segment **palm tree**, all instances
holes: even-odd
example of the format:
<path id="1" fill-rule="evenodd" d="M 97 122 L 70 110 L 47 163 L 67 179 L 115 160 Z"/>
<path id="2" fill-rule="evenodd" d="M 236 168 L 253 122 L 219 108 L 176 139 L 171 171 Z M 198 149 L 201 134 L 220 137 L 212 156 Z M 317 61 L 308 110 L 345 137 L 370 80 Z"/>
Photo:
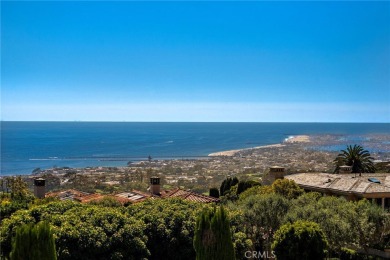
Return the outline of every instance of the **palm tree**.
<path id="1" fill-rule="evenodd" d="M 334 161 L 336 167 L 335 172 L 339 172 L 339 167 L 343 165 L 347 165 L 352 167 L 352 173 L 359 173 L 361 177 L 361 173 L 366 173 L 370 172 L 371 173 L 375 172 L 375 168 L 374 166 L 373 159 L 368 151 L 363 149 L 363 147 L 359 145 L 349 145 L 346 150 L 341 150 L 341 154 L 340 152 Z"/>

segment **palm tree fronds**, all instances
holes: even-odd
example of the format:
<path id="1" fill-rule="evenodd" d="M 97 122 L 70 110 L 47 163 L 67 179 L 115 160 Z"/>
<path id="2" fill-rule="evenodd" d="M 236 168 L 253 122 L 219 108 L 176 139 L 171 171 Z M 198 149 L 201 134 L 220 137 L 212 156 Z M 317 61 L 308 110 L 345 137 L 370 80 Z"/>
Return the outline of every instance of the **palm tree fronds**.
<path id="1" fill-rule="evenodd" d="M 341 150 L 337 156 L 334 161 L 336 168 L 334 173 L 339 173 L 339 167 L 343 165 L 347 165 L 352 167 L 352 173 L 366 173 L 370 172 L 371 173 L 375 172 L 375 167 L 373 162 L 374 158 L 372 158 L 369 152 L 359 145 L 348 145 L 346 150 Z"/>

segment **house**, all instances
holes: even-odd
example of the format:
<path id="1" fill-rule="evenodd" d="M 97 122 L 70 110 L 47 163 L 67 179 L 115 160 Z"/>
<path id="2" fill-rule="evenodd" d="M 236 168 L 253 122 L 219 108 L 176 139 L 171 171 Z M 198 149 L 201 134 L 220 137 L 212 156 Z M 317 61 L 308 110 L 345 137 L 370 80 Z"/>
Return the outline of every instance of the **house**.
<path id="1" fill-rule="evenodd" d="M 359 176 L 357 174 L 351 173 L 351 166 L 340 166 L 339 174 L 321 173 L 309 173 L 287 174 L 284 167 L 272 166 L 267 175 L 263 177 L 263 184 L 269 185 L 277 179 L 286 179 L 293 180 L 299 186 L 306 191 L 310 191 L 322 193 L 324 195 L 342 196 L 349 200 L 357 200 L 365 198 L 374 202 L 383 208 L 390 210 L 390 173 L 364 173 Z"/>
<path id="2" fill-rule="evenodd" d="M 331 195 L 342 196 L 349 200 L 357 200 L 365 198 L 374 202 L 381 206 L 384 209 L 390 209 L 390 173 L 364 173 L 360 176 L 350 173 L 340 174 L 318 173 L 300 173 L 298 174 L 285 175 L 284 178 L 295 181 L 298 185 L 306 191 L 312 191 L 319 192 L 325 195 Z"/>

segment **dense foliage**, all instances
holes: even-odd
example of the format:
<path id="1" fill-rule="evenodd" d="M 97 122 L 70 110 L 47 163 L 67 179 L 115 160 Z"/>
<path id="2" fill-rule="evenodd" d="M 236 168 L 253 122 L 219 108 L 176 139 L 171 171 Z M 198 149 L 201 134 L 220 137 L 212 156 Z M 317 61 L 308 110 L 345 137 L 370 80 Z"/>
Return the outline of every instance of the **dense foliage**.
<path id="1" fill-rule="evenodd" d="M 19 200 L 24 200 L 29 194 L 27 186 L 27 183 L 22 180 L 21 176 L 14 177 L 10 176 L 9 177 L 5 177 L 5 178 L 0 180 L 0 185 L 2 193 L 4 193 L 4 191 L 9 194 L 12 199 Z"/>
<path id="2" fill-rule="evenodd" d="M 252 180 L 249 180 L 245 181 L 239 181 L 237 188 L 237 195 L 241 194 L 241 193 L 250 188 L 255 186 L 259 186 L 260 184 L 261 183 Z"/>
<path id="3" fill-rule="evenodd" d="M 229 177 L 223 181 L 220 187 L 220 194 L 222 197 L 226 193 L 230 191 L 231 187 L 235 186 L 239 181 L 236 176 L 232 178 L 230 177 Z"/>
<path id="4" fill-rule="evenodd" d="M 27 201 L 16 200 L 12 200 L 10 197 L 5 194 L 3 194 L 1 199 L 0 206 L 0 213 L 1 211 L 0 217 L 0 221 L 5 218 L 7 218 L 11 216 L 11 214 L 12 214 L 18 210 L 23 209 L 27 209 L 29 206 L 29 202 Z"/>
<path id="5" fill-rule="evenodd" d="M 0 195 L 1 202 L 0 203 L 0 222 L 4 218 L 9 217 L 13 213 L 20 209 L 27 209 L 29 205 L 35 198 L 29 192 L 27 188 L 27 184 L 24 182 L 20 176 L 16 177 L 5 177 L 4 179 L 0 179 L 1 194 Z"/>
<path id="6" fill-rule="evenodd" d="M 56 239 L 58 259 L 146 259 L 150 253 L 146 246 L 147 237 L 143 234 L 144 226 L 143 222 L 125 214 L 122 210 L 115 208 L 106 208 L 90 205 L 82 205 L 78 203 L 68 202 L 54 202 L 46 205 L 38 206 L 29 210 L 19 211 L 7 219 L 2 222 L 0 244 L 3 256 L 7 256 L 12 248 L 10 248 L 12 237 L 15 235 L 17 228 L 23 224 L 36 223 L 43 220 L 48 222 L 52 225 L 52 229 Z"/>
<path id="7" fill-rule="evenodd" d="M 272 248 L 274 250 L 278 260 L 303 260 L 322 259 L 325 257 L 326 239 L 321 229 L 317 223 L 304 221 L 299 221 L 292 223 L 288 223 L 282 226 L 276 231 Z"/>
<path id="8" fill-rule="evenodd" d="M 54 235 L 58 259 L 195 259 L 194 238 L 201 237 L 196 235 L 199 227 L 203 230 L 216 214 L 210 213 L 208 217 L 203 217 L 203 223 L 196 226 L 196 222 L 203 212 L 213 212 L 214 204 L 205 204 L 185 201 L 181 199 L 153 199 L 138 203 L 123 206 L 111 197 L 89 204 L 83 204 L 67 201 L 51 201 L 54 199 L 30 200 L 28 193 L 23 197 L 2 193 L 2 205 L 22 203 L 22 207 L 12 210 L 2 219 L 0 229 L 0 240 L 1 258 L 9 257 L 18 229 L 25 224 L 36 224 L 42 221 L 48 222 Z M 367 200 L 349 201 L 339 197 L 323 196 L 318 193 L 305 193 L 294 182 L 287 180 L 278 180 L 270 186 L 254 186 L 237 195 L 239 181 L 229 189 L 222 198 L 222 203 L 226 211 L 223 216 L 225 228 L 218 230 L 229 230 L 230 236 L 225 233 L 224 237 L 217 240 L 231 240 L 235 251 L 225 250 L 235 259 L 246 259 L 245 252 L 249 251 L 262 252 L 272 250 L 271 246 L 275 241 L 275 232 L 283 225 L 300 221 L 316 222 L 328 242 L 326 248 L 329 257 L 342 257 L 354 254 L 353 249 L 384 248 L 390 246 L 390 217 L 382 208 Z"/>
<path id="9" fill-rule="evenodd" d="M 287 199 L 294 199 L 298 197 L 305 192 L 304 191 L 304 190 L 299 187 L 294 181 L 286 179 L 277 179 L 272 185 L 268 186 L 262 186 L 254 185 L 250 188 L 247 189 L 240 194 L 239 195 L 240 200 L 242 200 L 246 198 L 254 195 L 265 194 L 278 194 L 286 198 Z"/>
<path id="10" fill-rule="evenodd" d="M 283 179 L 277 179 L 271 186 L 273 192 L 277 194 L 279 194 L 288 199 L 294 199 L 300 196 L 304 192 L 293 180 Z"/>
<path id="11" fill-rule="evenodd" d="M 196 227 L 194 239 L 194 246 L 196 253 L 196 260 L 213 260 L 218 259 L 231 260 L 235 259 L 234 249 L 228 216 L 223 207 L 214 208 L 204 210 L 198 218 L 196 223 Z"/>
<path id="12" fill-rule="evenodd" d="M 46 222 L 41 222 L 35 225 L 33 224 L 27 224 L 23 225 L 17 229 L 15 238 L 12 245 L 11 260 L 39 259 L 42 260 L 56 260 L 57 258 L 53 234 L 50 228 L 50 225 Z"/>
<path id="13" fill-rule="evenodd" d="M 181 199 L 167 199 L 165 200 L 151 200 L 136 204 L 127 209 L 128 214 L 133 217 L 142 221 L 145 226 L 143 230 L 143 234 L 148 237 L 147 246 L 151 254 L 147 259 L 195 259 L 195 252 L 193 246 L 193 241 L 196 219 L 204 207 L 208 205 L 198 203 L 188 202 Z"/>
<path id="14" fill-rule="evenodd" d="M 356 214 L 355 203 L 346 201 L 344 198 L 332 197 L 324 197 L 318 193 L 307 193 L 292 202 L 291 208 L 285 218 L 286 221 L 293 222 L 300 220 L 311 221 L 319 224 L 326 236 L 329 243 L 329 249 L 333 252 L 341 252 L 342 247 L 353 244 L 356 236 L 354 233 Z"/>
<path id="15" fill-rule="evenodd" d="M 209 192 L 209 196 L 216 198 L 219 198 L 220 194 L 219 195 L 219 190 L 216 188 L 210 188 Z"/>
<path id="16" fill-rule="evenodd" d="M 127 207 L 121 207 L 107 199 L 95 204 L 81 204 L 67 201 L 50 203 L 32 207 L 31 209 L 17 212 L 2 222 L 0 242 L 2 256 L 7 256 L 11 251 L 11 242 L 16 233 L 17 228 L 23 224 L 34 223 L 44 220 L 48 221 L 53 227 L 59 259 L 141 259 L 145 258 L 152 259 L 183 259 L 184 255 L 188 259 L 195 258 L 195 252 L 193 248 L 193 238 L 197 214 L 207 205 L 196 203 L 187 202 L 180 199 L 152 200 Z"/>
<path id="17" fill-rule="evenodd" d="M 240 205 L 243 211 L 242 221 L 241 225 L 245 228 L 245 232 L 253 242 L 256 251 L 269 250 L 272 242 L 274 232 L 278 229 L 283 222 L 285 216 L 290 206 L 290 202 L 282 196 L 277 194 L 268 194 L 264 195 L 259 195 L 251 196 L 244 200 Z"/>

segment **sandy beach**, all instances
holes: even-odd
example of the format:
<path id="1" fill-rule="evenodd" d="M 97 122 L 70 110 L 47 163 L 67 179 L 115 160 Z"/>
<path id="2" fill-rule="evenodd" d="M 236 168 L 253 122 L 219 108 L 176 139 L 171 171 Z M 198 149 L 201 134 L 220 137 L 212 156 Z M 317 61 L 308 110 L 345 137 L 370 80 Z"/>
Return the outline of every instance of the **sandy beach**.
<path id="1" fill-rule="evenodd" d="M 240 152 L 253 149 L 272 148 L 282 147 L 286 145 L 286 144 L 299 143 L 305 143 L 310 142 L 310 137 L 307 135 L 296 135 L 298 136 L 293 136 L 286 139 L 283 143 L 286 143 L 284 144 L 276 144 L 261 146 L 249 148 L 232 150 L 217 152 L 209 154 L 208 156 L 212 157 L 221 156 L 233 156 Z"/>
<path id="2" fill-rule="evenodd" d="M 306 135 L 296 135 L 298 136 L 293 136 L 288 138 L 283 142 L 287 143 L 305 143 L 310 142 L 310 136 Z"/>
<path id="3" fill-rule="evenodd" d="M 208 156 L 212 157 L 219 156 L 234 156 L 236 153 L 248 150 L 254 149 L 271 148 L 282 147 L 286 145 L 280 144 L 274 144 L 272 145 L 268 145 L 255 147 L 242 149 L 232 150 L 217 152 L 209 154 Z"/>

